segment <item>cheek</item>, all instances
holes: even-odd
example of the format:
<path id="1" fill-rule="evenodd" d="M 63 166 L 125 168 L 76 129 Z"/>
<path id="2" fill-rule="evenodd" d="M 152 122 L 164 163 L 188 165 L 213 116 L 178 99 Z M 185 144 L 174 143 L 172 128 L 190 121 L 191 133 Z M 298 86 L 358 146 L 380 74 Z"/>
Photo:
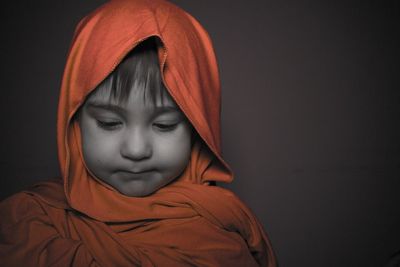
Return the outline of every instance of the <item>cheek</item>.
<path id="1" fill-rule="evenodd" d="M 117 147 L 118 145 L 115 138 L 112 138 L 103 134 L 97 129 L 93 127 L 87 127 L 81 130 L 82 144 L 82 150 L 85 162 L 89 169 L 95 172 L 100 169 L 106 168 L 108 164 L 112 163 L 115 158 L 115 154 L 117 153 Z"/>
<path id="2" fill-rule="evenodd" d="M 190 132 L 185 130 L 186 131 L 181 131 L 177 134 L 167 138 L 159 140 L 157 146 L 158 160 L 160 161 L 160 165 L 165 167 L 169 169 L 169 171 L 176 173 L 182 171 L 187 164 L 190 156 L 191 150 L 191 143 Z"/>

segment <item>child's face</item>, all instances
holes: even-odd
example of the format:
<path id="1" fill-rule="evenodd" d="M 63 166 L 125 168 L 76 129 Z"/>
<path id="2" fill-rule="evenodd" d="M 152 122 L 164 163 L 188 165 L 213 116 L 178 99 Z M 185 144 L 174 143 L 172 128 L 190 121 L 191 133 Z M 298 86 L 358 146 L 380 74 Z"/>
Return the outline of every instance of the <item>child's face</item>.
<path id="1" fill-rule="evenodd" d="M 95 176 L 112 186 L 124 195 L 138 197 L 149 195 L 170 182 L 184 170 L 189 160 L 191 149 L 191 125 L 169 95 L 165 93 L 162 101 L 157 100 L 155 104 L 144 100 L 143 92 L 133 90 L 125 104 L 113 100 L 110 104 L 107 94 L 91 94 L 83 106 L 78 119 L 81 131 L 83 152 L 86 165 Z"/>

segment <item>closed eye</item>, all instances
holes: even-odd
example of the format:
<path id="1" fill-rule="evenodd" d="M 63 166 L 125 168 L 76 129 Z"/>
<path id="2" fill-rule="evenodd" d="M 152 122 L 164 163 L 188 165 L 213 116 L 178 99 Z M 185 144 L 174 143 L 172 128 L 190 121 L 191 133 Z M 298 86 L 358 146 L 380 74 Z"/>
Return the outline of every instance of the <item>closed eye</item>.
<path id="1" fill-rule="evenodd" d="M 180 123 L 154 123 L 153 126 L 162 131 L 171 131 L 175 129 L 178 125 Z"/>
<path id="2" fill-rule="evenodd" d="M 96 122 L 99 127 L 106 130 L 113 130 L 119 128 L 122 123 L 123 122 L 117 121 L 106 121 L 98 120 L 97 118 Z"/>

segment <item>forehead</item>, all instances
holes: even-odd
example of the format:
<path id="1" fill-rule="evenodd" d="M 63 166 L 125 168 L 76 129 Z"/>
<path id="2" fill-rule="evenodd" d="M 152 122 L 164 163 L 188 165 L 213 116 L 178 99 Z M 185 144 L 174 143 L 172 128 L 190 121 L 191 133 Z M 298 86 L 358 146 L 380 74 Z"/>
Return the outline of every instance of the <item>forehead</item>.
<path id="1" fill-rule="evenodd" d="M 164 87 L 159 90 L 153 90 L 152 92 L 147 88 L 142 85 L 135 83 L 125 96 L 121 97 L 118 93 L 113 92 L 111 86 L 100 86 L 90 93 L 86 99 L 86 103 L 97 104 L 109 104 L 123 106 L 133 103 L 143 105 L 150 108 L 157 106 L 163 106 L 178 107 L 168 92 Z"/>

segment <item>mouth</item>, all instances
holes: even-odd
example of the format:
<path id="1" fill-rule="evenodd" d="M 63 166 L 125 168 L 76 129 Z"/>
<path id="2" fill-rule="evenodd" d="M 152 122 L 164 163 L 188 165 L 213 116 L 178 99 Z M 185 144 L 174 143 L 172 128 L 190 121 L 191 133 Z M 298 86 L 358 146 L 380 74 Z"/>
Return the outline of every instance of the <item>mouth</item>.
<path id="1" fill-rule="evenodd" d="M 154 170 L 137 170 L 133 171 L 129 170 L 120 170 L 117 172 L 120 176 L 121 177 L 125 179 L 133 179 L 144 178 L 153 173 L 154 173 Z"/>
<path id="2" fill-rule="evenodd" d="M 151 170 L 142 170 L 138 171 L 122 171 L 124 172 L 134 174 L 142 174 L 147 173 L 153 171 Z"/>

